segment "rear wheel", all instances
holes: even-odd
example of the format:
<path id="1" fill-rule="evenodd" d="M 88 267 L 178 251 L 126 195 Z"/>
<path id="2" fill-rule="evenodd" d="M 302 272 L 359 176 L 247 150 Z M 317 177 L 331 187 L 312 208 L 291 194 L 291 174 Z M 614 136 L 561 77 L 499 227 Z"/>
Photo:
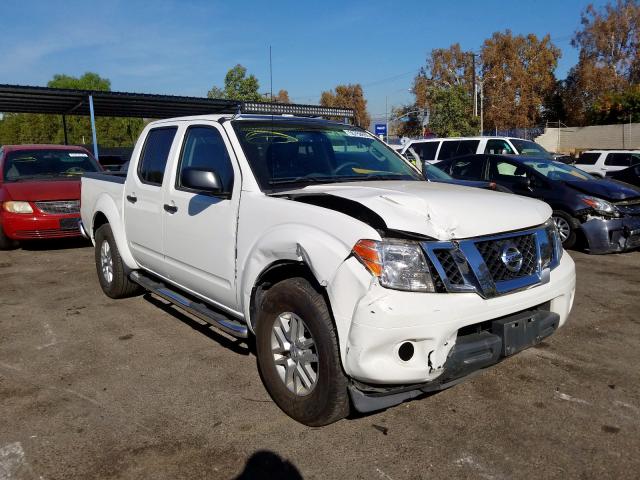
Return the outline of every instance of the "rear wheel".
<path id="1" fill-rule="evenodd" d="M 110 297 L 115 299 L 128 297 L 136 294 L 141 291 L 141 287 L 137 284 L 129 279 L 115 241 L 111 228 L 109 224 L 104 224 L 98 228 L 95 234 L 95 260 L 97 272 L 100 284 L 105 294 Z"/>
<path id="2" fill-rule="evenodd" d="M 568 214 L 562 211 L 553 211 L 552 217 L 557 229 L 564 248 L 567 249 L 572 247 L 575 245 L 577 236 L 574 226 L 577 222 L 575 219 Z"/>
<path id="3" fill-rule="evenodd" d="M 342 371 L 336 332 L 326 303 L 323 297 L 305 278 L 293 278 L 279 282 L 267 291 L 259 308 L 256 332 L 256 345 L 259 369 L 266 388 L 278 406 L 286 413 L 297 421 L 310 426 L 327 425 L 345 417 L 349 412 L 349 402 L 347 390 L 347 379 Z"/>

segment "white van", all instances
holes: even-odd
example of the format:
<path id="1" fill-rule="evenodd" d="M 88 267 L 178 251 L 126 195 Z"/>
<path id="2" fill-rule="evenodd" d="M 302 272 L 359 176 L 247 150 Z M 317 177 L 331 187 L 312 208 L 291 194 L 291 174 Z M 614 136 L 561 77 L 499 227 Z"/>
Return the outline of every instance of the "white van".
<path id="1" fill-rule="evenodd" d="M 579 158 L 576 160 L 575 167 L 593 175 L 604 178 L 609 173 L 621 170 L 640 163 L 640 150 L 589 150 L 580 154 Z"/>
<path id="2" fill-rule="evenodd" d="M 508 154 L 533 156 L 547 158 L 552 158 L 551 154 L 540 145 L 532 141 L 513 137 L 458 137 L 456 138 L 440 138 L 411 140 L 403 144 L 399 152 L 407 158 L 418 158 L 423 162 L 433 163 L 455 157 L 470 154 Z"/>

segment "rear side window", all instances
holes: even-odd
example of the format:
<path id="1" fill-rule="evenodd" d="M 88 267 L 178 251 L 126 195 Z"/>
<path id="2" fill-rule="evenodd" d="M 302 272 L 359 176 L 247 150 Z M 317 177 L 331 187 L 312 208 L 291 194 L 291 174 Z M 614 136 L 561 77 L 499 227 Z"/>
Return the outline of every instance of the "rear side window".
<path id="1" fill-rule="evenodd" d="M 479 140 L 452 140 L 450 141 L 443 141 L 442 146 L 438 155 L 438 160 L 444 160 L 455 157 L 470 154 L 476 154 L 479 143 Z"/>
<path id="2" fill-rule="evenodd" d="M 484 156 L 476 156 L 478 157 L 473 157 L 455 160 L 451 161 L 451 166 L 450 173 L 453 177 L 461 179 L 478 180 L 482 180 L 484 176 Z"/>
<path id="3" fill-rule="evenodd" d="M 510 155 L 515 153 L 511 147 L 506 141 L 497 139 L 491 139 L 487 141 L 484 153 L 493 154 L 510 154 Z"/>
<path id="4" fill-rule="evenodd" d="M 187 130 L 180 162 L 178 180 L 178 188 L 182 187 L 181 183 L 182 173 L 185 168 L 192 168 L 213 169 L 218 174 L 226 192 L 232 192 L 234 175 L 230 158 L 228 154 L 226 146 L 219 131 L 213 127 L 203 126 L 193 126 Z"/>
<path id="5" fill-rule="evenodd" d="M 577 164 L 588 165 L 595 165 L 595 164 L 600 156 L 600 153 L 582 153 L 576 162 Z"/>
<path id="6" fill-rule="evenodd" d="M 138 176 L 142 182 L 155 185 L 161 185 L 163 180 L 166 165 L 170 149 L 178 127 L 165 127 L 150 130 L 147 136 L 138 169 Z"/>
<path id="7" fill-rule="evenodd" d="M 426 142 L 416 143 L 412 144 L 411 148 L 416 152 L 421 160 L 424 161 L 434 160 L 436 157 L 436 153 L 439 142 L 434 141 L 432 142 Z"/>
<path id="8" fill-rule="evenodd" d="M 610 166 L 622 166 L 626 167 L 631 166 L 631 153 L 608 153 L 605 161 L 605 165 Z"/>

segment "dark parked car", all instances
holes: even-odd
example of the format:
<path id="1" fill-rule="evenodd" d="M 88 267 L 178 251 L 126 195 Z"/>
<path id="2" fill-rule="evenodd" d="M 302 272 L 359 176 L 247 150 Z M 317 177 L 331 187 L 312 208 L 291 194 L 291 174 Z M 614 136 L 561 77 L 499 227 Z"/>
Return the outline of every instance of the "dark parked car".
<path id="1" fill-rule="evenodd" d="M 578 230 L 582 231 L 591 253 L 605 253 L 626 250 L 640 246 L 640 188 L 610 179 L 598 179 L 572 166 L 544 158 L 501 155 L 468 155 L 437 163 L 438 167 L 457 179 L 495 182 L 521 195 L 537 198 L 546 202 L 553 208 L 553 216 L 566 249 L 573 246 L 576 240 Z"/>
<path id="2" fill-rule="evenodd" d="M 607 175 L 607 178 L 611 178 L 617 180 L 636 186 L 640 186 L 640 164 L 638 164 L 625 169 L 617 171 Z"/>
<path id="3" fill-rule="evenodd" d="M 486 189 L 500 191 L 507 193 L 512 193 L 510 190 L 497 184 L 494 182 L 456 179 L 451 176 L 439 168 L 432 164 L 425 163 L 423 167 L 423 175 L 427 181 L 442 183 L 455 184 L 459 185 Z"/>

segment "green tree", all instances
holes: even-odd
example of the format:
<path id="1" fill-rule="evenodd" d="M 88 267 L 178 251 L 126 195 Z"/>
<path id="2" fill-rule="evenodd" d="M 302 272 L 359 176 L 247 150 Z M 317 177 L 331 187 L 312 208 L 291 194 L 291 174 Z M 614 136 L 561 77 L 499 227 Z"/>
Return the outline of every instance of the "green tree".
<path id="1" fill-rule="evenodd" d="M 207 95 L 210 98 L 215 98 L 236 100 L 249 101 L 265 101 L 264 97 L 259 92 L 259 83 L 256 77 L 252 74 L 247 76 L 247 69 L 241 65 L 237 64 L 227 72 L 224 82 L 224 88 L 220 88 L 214 85 Z"/>
<path id="2" fill-rule="evenodd" d="M 339 85 L 333 90 L 322 92 L 321 97 L 320 104 L 327 107 L 348 108 L 353 109 L 355 117 L 354 120 L 355 124 L 363 128 L 369 128 L 370 122 L 370 117 L 367 111 L 367 102 L 364 96 L 363 90 L 361 84 L 350 84 L 348 85 Z"/>
<path id="3" fill-rule="evenodd" d="M 431 106 L 428 128 L 438 136 L 442 137 L 461 136 L 469 136 L 477 134 L 478 130 L 478 124 L 477 117 L 473 117 L 470 111 L 471 97 L 466 88 L 462 85 L 455 85 L 450 87 L 439 87 L 435 86 L 430 89 L 428 95 L 428 101 Z"/>

